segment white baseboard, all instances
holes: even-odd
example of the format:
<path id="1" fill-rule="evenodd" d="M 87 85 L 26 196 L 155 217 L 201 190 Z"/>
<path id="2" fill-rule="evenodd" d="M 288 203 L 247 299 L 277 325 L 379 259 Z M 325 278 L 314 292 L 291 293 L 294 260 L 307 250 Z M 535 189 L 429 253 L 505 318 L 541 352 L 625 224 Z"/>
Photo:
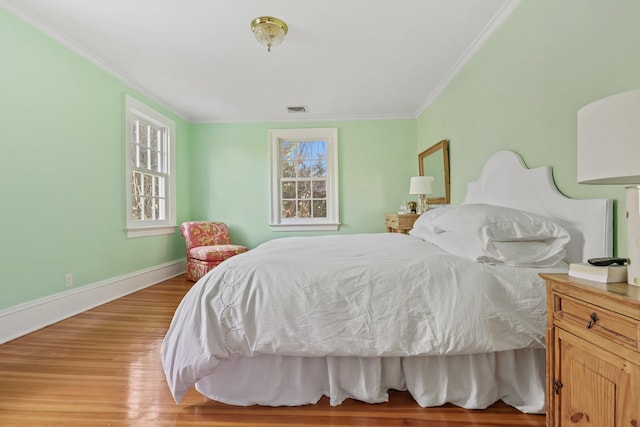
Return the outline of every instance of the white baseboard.
<path id="1" fill-rule="evenodd" d="M 10 307 L 0 311 L 0 344 L 4 343 L 80 313 L 131 293 L 184 273 L 186 266 L 186 259 L 181 259 L 118 277 L 109 279 Z"/>

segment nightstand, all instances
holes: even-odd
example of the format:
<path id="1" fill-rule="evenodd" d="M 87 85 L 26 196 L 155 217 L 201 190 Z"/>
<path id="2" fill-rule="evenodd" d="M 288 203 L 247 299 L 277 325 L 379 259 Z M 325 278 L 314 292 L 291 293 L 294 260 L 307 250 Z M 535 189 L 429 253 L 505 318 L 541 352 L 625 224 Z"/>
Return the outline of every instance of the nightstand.
<path id="1" fill-rule="evenodd" d="M 416 214 L 409 213 L 405 214 L 387 213 L 385 219 L 385 223 L 387 232 L 393 232 L 407 234 L 413 227 L 414 223 L 420 215 Z"/>
<path id="2" fill-rule="evenodd" d="M 640 288 L 623 283 L 603 283 L 574 278 L 564 274 L 540 274 L 546 280 L 547 292 L 546 379 L 547 427 L 583 425 L 604 426 L 640 426 Z"/>

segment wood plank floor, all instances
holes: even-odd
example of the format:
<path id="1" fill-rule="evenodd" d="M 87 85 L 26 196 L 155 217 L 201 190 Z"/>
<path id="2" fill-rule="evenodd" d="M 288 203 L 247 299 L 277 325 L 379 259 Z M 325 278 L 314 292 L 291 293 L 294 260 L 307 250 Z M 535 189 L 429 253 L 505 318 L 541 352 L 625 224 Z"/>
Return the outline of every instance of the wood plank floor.
<path id="1" fill-rule="evenodd" d="M 406 392 L 392 392 L 388 403 L 374 405 L 348 400 L 338 407 L 330 407 L 326 398 L 315 405 L 279 408 L 261 407 L 235 407 L 211 401 L 191 389 L 179 406 L 172 400 L 164 378 L 160 360 L 160 346 L 175 309 L 191 283 L 180 276 L 96 308 L 0 346 L 0 426 L 256 426 L 466 426 L 545 426 L 545 416 L 522 414 L 501 402 L 486 410 L 465 410 L 451 405 L 435 408 L 420 408 Z"/>

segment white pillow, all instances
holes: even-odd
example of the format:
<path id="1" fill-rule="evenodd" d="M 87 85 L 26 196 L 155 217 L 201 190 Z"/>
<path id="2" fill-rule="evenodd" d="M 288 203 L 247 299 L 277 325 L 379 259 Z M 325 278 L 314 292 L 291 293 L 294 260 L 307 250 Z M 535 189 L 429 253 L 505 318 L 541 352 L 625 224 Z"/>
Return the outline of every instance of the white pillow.
<path id="1" fill-rule="evenodd" d="M 562 226 L 547 218 L 515 209 L 485 204 L 468 204 L 448 208 L 432 220 L 428 227 L 434 232 L 424 238 L 448 252 L 474 261 L 525 267 L 544 267 L 554 265 L 566 256 L 565 247 L 571 236 Z"/>
<path id="2" fill-rule="evenodd" d="M 409 232 L 409 234 L 420 238 L 429 242 L 435 235 L 445 232 L 436 226 L 434 222 L 435 220 L 446 213 L 450 206 L 443 206 L 437 208 L 431 209 L 419 216 L 414 223 L 412 228 Z"/>
<path id="3" fill-rule="evenodd" d="M 511 208 L 485 204 L 467 204 L 453 207 L 447 210 L 446 215 L 441 215 L 434 219 L 433 226 L 443 230 L 480 238 L 485 242 L 490 241 L 535 241 L 551 239 L 564 239 L 567 243 L 571 236 L 563 227 L 548 218 Z"/>
<path id="4" fill-rule="evenodd" d="M 446 232 L 432 237 L 431 242 L 443 250 L 457 256 L 477 262 L 481 262 L 490 264 L 523 267 L 551 267 L 563 260 L 566 254 L 564 247 L 560 248 L 557 244 L 540 241 L 489 242 L 486 244 L 479 239 L 460 235 L 454 232 Z"/>

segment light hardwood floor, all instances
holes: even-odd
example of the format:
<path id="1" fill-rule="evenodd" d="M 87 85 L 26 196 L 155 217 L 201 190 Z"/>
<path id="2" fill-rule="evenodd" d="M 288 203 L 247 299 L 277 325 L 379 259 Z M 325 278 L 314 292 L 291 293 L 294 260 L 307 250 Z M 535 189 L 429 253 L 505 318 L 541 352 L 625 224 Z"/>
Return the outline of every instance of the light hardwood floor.
<path id="1" fill-rule="evenodd" d="M 96 308 L 0 346 L 0 426 L 255 426 L 434 426 L 545 426 L 545 416 L 523 414 L 499 402 L 486 410 L 465 410 L 451 405 L 435 408 L 420 408 L 406 392 L 392 392 L 388 403 L 374 405 L 348 400 L 338 407 L 331 407 L 325 398 L 315 405 L 279 408 L 261 407 L 235 407 L 211 401 L 191 389 L 179 406 L 172 400 L 164 378 L 159 355 L 161 343 L 175 309 L 191 283 L 180 276 Z"/>

